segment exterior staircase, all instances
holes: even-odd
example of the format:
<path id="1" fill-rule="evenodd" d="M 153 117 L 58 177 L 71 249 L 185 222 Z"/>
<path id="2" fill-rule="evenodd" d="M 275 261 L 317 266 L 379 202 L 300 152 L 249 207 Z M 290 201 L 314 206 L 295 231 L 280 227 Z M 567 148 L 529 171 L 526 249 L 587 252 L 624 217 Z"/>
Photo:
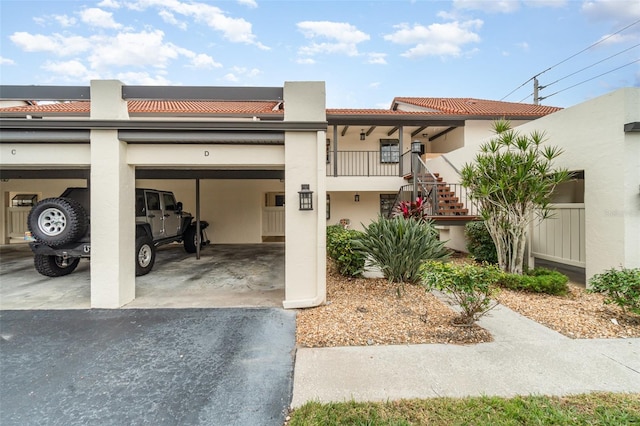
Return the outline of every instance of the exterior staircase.
<path id="1" fill-rule="evenodd" d="M 412 183 L 401 186 L 395 201 L 393 211 L 402 202 L 408 202 L 415 201 L 414 194 L 424 200 L 426 215 L 438 225 L 462 226 L 468 222 L 479 219 L 474 207 L 468 195 L 466 188 L 459 184 L 452 184 L 445 182 L 439 174 L 430 172 L 422 160 L 418 158 L 417 172 L 405 175 L 405 179 Z"/>

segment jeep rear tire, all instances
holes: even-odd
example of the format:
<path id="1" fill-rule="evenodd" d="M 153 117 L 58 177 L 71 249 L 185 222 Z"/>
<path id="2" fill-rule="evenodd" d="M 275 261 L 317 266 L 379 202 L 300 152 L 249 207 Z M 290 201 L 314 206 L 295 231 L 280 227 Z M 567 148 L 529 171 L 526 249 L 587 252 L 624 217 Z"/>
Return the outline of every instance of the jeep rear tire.
<path id="1" fill-rule="evenodd" d="M 136 276 L 140 276 L 148 274 L 152 270 L 155 260 L 156 250 L 152 238 L 147 235 L 137 237 L 136 242 L 135 255 L 136 253 Z"/>
<path id="2" fill-rule="evenodd" d="M 184 248 L 187 253 L 197 253 L 197 234 L 195 225 L 190 225 L 186 230 L 183 236 L 183 240 Z M 200 248 L 203 248 L 205 245 L 204 238 L 204 234 L 201 228 L 200 235 Z"/>
<path id="3" fill-rule="evenodd" d="M 56 247 L 75 241 L 84 235 L 88 226 L 88 217 L 83 207 L 74 199 L 58 197 L 45 199 L 35 205 L 31 210 L 28 217 L 28 227 L 34 237 L 38 240 L 52 247 Z"/>
<path id="4" fill-rule="evenodd" d="M 64 259 L 60 256 L 48 255 L 43 255 L 35 254 L 34 261 L 35 269 L 42 275 L 50 277 L 58 277 L 67 275 L 73 272 L 79 264 L 80 258 L 70 258 Z"/>

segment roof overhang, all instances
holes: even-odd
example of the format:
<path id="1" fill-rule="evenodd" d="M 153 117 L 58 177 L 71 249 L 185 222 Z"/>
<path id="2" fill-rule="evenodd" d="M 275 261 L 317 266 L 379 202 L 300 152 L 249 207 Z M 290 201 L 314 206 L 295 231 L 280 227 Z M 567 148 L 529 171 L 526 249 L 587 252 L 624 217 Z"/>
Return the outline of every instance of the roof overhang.
<path id="1" fill-rule="evenodd" d="M 131 99 L 158 100 L 231 100 L 238 101 L 283 100 L 283 87 L 227 87 L 221 86 L 217 87 L 205 86 L 130 86 L 122 85 L 122 99 L 127 100 Z M 0 99 L 9 100 L 23 100 L 27 99 L 56 101 L 63 100 L 91 100 L 90 86 L 70 86 L 0 85 Z"/>
<path id="2" fill-rule="evenodd" d="M 166 121 L 150 120 L 42 120 L 16 119 L 0 119 L 0 142 L 5 143 L 37 143 L 41 142 L 76 143 L 90 143 L 90 130 L 117 130 L 121 140 L 131 143 L 231 143 L 254 144 L 284 144 L 284 133 L 288 131 L 301 132 L 327 131 L 327 122 L 245 121 L 230 122 L 170 120 Z"/>

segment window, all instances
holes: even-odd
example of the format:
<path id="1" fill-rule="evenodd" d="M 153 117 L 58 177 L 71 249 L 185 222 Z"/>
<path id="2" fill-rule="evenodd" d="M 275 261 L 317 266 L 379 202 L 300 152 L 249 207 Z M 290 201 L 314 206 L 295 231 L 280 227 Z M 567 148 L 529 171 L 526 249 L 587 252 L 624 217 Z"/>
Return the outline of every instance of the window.
<path id="1" fill-rule="evenodd" d="M 18 194 L 12 198 L 11 203 L 11 207 L 30 207 L 36 204 L 38 198 L 37 194 Z"/>
<path id="2" fill-rule="evenodd" d="M 331 211 L 330 202 L 330 195 L 328 194 L 326 194 L 326 220 L 329 220 L 330 218 L 330 209 Z"/>
<path id="3" fill-rule="evenodd" d="M 171 211 L 175 211 L 176 209 L 176 205 L 175 200 L 173 194 L 165 193 L 163 193 L 163 200 L 165 208 L 165 210 Z"/>
<path id="4" fill-rule="evenodd" d="M 144 192 L 141 190 L 136 190 L 136 202 L 135 207 L 136 211 L 135 215 L 138 216 L 145 216 L 146 214 L 145 202 L 144 197 Z"/>
<path id="5" fill-rule="evenodd" d="M 397 194 L 380 194 L 380 213 L 383 217 L 387 217 L 391 214 Z"/>
<path id="6" fill-rule="evenodd" d="M 330 140 L 328 137 L 326 140 L 326 164 L 329 164 L 331 159 Z"/>
<path id="7" fill-rule="evenodd" d="M 380 159 L 381 163 L 399 163 L 399 139 L 380 139 Z"/>
<path id="8" fill-rule="evenodd" d="M 160 210 L 160 197 L 158 193 L 154 192 L 147 192 L 146 194 L 147 206 L 149 211 L 158 210 Z"/>

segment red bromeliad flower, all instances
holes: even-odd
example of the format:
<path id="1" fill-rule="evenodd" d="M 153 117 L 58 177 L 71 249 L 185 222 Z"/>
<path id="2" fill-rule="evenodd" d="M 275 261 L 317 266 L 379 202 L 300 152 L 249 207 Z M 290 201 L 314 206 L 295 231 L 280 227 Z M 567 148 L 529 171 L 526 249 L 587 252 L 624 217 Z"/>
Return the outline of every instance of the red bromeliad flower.
<path id="1" fill-rule="evenodd" d="M 413 218 L 417 220 L 425 220 L 427 216 L 427 212 L 425 210 L 427 206 L 426 205 L 423 198 L 417 197 L 415 201 L 404 201 L 399 204 L 394 215 L 401 215 L 405 218 Z"/>

